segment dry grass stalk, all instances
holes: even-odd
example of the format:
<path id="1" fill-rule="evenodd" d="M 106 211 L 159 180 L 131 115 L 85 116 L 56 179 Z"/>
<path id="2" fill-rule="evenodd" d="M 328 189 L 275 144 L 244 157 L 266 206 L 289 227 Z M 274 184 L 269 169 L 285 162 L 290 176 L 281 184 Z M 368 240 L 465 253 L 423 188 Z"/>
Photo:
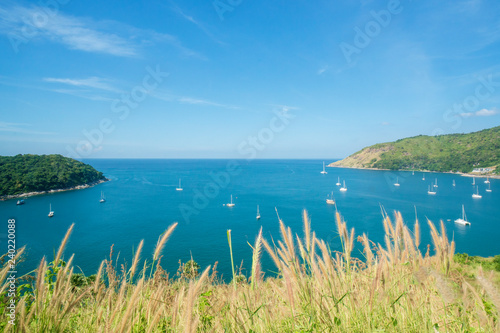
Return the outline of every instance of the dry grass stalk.
<path id="1" fill-rule="evenodd" d="M 164 232 L 162 237 L 158 239 L 158 240 L 153 256 L 153 260 L 155 260 L 156 261 L 164 246 L 175 229 L 177 227 L 178 223 L 177 222 L 173 224 Z"/>
<path id="2" fill-rule="evenodd" d="M 72 232 L 74 227 L 74 222 L 69 228 L 66 233 L 65 236 L 62 241 L 56 256 L 54 260 L 54 267 L 57 267 L 60 259 L 64 250 L 66 246 L 70 236 Z"/>
<path id="3" fill-rule="evenodd" d="M 331 253 L 327 243 L 317 238 L 310 228 L 310 217 L 303 211 L 304 235 L 302 239 L 280 220 L 280 231 L 282 239 L 272 244 L 264 239 L 260 230 L 253 248 L 252 273 L 251 283 L 238 283 L 235 287 L 219 283 L 213 274 L 209 280 L 209 266 L 197 280 L 186 281 L 155 278 L 146 279 L 144 272 L 150 268 L 143 265 L 141 279 L 135 283 L 129 276 L 137 275 L 142 242 L 138 246 L 130 269 L 116 274 L 112 252 L 108 260 L 101 262 L 95 282 L 85 289 L 75 288 L 71 283 L 73 257 L 58 271 L 56 280 L 49 284 L 45 279 L 49 268 L 43 258 L 38 268 L 32 307 L 26 306 L 31 300 L 26 296 L 19 300 L 19 330 L 109 332 L 137 331 L 152 332 L 169 330 L 190 332 L 201 331 L 253 331 L 258 332 L 293 331 L 432 331 L 437 323 L 440 331 L 494 331 L 499 328 L 493 317 L 498 316 L 499 299 L 498 289 L 492 279 L 485 278 L 480 270 L 476 281 L 470 283 L 453 267 L 454 242 L 448 240 L 442 223 L 439 232 L 431 222 L 429 226 L 436 255 L 423 257 L 419 250 L 420 240 L 420 228 L 416 219 L 413 234 L 404 224 L 401 214 L 396 213 L 393 220 L 384 214 L 385 243 L 376 245 L 364 234 L 359 238 L 366 258 L 366 264 L 352 257 L 355 233 L 336 211 L 336 224 L 343 251 Z M 279 271 L 280 278 L 260 278 L 260 253 L 263 245 Z M 168 238 L 164 234 L 159 238 L 154 256 L 159 271 L 162 240 Z M 461 282 L 462 289 L 460 293 L 452 287 L 452 282 Z M 300 253 L 300 258 L 295 256 L 295 245 Z M 202 289 L 209 291 L 200 297 Z M 485 306 L 484 298 L 492 305 Z M 492 306 L 497 310 L 492 316 Z M 63 245 L 58 260 L 62 257 Z"/>

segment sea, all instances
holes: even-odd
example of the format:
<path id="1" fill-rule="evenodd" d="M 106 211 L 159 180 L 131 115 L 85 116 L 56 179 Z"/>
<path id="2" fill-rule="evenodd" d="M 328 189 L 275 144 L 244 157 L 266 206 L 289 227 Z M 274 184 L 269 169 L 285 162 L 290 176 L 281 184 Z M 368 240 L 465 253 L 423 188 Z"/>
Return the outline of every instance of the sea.
<path id="1" fill-rule="evenodd" d="M 84 161 L 103 173 L 110 181 L 85 189 L 33 196 L 26 199 L 24 205 L 16 205 L 16 199 L 0 202 L 0 218 L 3 222 L 0 231 L 1 254 L 7 252 L 7 220 L 16 220 L 15 239 L 17 248 L 27 246 L 22 262 L 17 262 L 18 275 L 32 272 L 44 257 L 51 262 L 70 224 L 76 224 L 64 254 L 65 261 L 74 253 L 75 273 L 95 274 L 102 260 L 109 259 L 112 247 L 112 259 L 119 269 L 129 267 L 138 244 L 144 240 L 140 266 L 151 263 L 154 249 L 160 236 L 173 222 L 178 225 L 162 251 L 161 266 L 174 278 L 180 264 L 193 259 L 203 268 L 216 264 L 218 274 L 225 282 L 232 276 L 227 231 L 231 230 L 234 264 L 243 274 L 250 276 L 252 247 L 261 228 L 264 237 L 270 242 L 277 242 L 280 238 L 278 216 L 295 233 L 303 237 L 302 211 L 306 209 L 317 237 L 328 242 L 332 251 L 341 251 L 341 245 L 335 222 L 335 211 L 339 211 L 347 223 L 348 228 L 354 228 L 356 235 L 367 234 L 372 241 L 383 244 L 384 238 L 382 215 L 384 211 L 392 217 L 398 210 L 412 230 L 417 216 L 421 227 L 421 250 L 425 253 L 428 244 L 432 246 L 427 219 L 437 224 L 443 221 L 448 237 L 456 242 L 456 251 L 471 255 L 490 256 L 500 254 L 500 179 L 490 179 L 490 184 L 485 183 L 486 178 L 472 178 L 454 174 L 351 169 L 345 168 L 326 168 L 327 174 L 321 174 L 323 160 L 265 160 L 183 159 L 89 159 Z M 266 276 L 273 276 L 276 270 L 265 250 L 262 255 L 262 269 Z M 454 220 L 462 216 L 462 204 L 471 226 L 457 225 Z M 348 188 L 342 193 L 336 184 L 340 180 Z M 362 259 L 361 246 L 356 246 L 354 254 Z M 325 200 L 333 196 L 337 205 L 328 205 Z M 430 185 L 435 190 L 435 196 L 427 193 Z M 478 191 L 482 198 L 477 200 L 471 196 Z M 53 218 L 48 217 L 50 205 L 55 214 Z M 101 192 L 107 201 L 101 203 Z M 256 218 L 258 205 L 261 218 Z M 183 190 L 179 192 L 179 179 Z M 230 208 L 231 195 L 234 206 Z M 327 164 L 334 160 L 325 160 Z"/>

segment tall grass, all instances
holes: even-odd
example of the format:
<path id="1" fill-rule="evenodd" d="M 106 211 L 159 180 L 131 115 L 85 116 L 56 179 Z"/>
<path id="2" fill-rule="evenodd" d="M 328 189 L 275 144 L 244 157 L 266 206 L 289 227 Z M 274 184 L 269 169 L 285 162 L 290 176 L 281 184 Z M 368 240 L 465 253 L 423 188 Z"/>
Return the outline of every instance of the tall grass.
<path id="1" fill-rule="evenodd" d="M 143 241 L 139 243 L 130 269 L 119 272 L 111 256 L 102 262 L 94 280 L 83 286 L 75 286 L 72 282 L 73 270 L 73 255 L 63 264 L 63 251 L 74 226 L 69 229 L 53 262 L 42 259 L 31 284 L 17 300 L 16 326 L 8 325 L 5 316 L 5 293 L 1 298 L 0 314 L 2 318 L 0 328 L 9 332 L 273 332 L 489 332 L 500 331 L 499 317 L 500 297 L 497 275 L 482 270 L 470 271 L 453 261 L 454 242 L 448 240 L 443 223 L 438 228 L 428 220 L 435 255 L 420 253 L 420 224 L 416 219 L 412 230 L 405 224 L 400 213 L 395 213 L 394 219 L 384 213 L 382 223 L 385 233 L 383 244 L 375 244 L 364 234 L 358 237 L 364 256 L 362 261 L 353 256 L 355 231 L 349 228 L 340 213 L 336 213 L 336 225 L 342 251 L 332 253 L 327 242 L 317 238 L 312 229 L 310 218 L 304 210 L 302 235 L 295 234 L 282 220 L 278 220 L 281 237 L 277 242 L 266 240 L 260 231 L 253 246 L 251 277 L 248 284 L 245 280 L 236 281 L 233 264 L 233 286 L 219 281 L 213 268 L 211 276 L 209 266 L 197 277 L 190 276 L 171 279 L 161 267 L 161 251 L 177 225 L 172 225 L 159 239 L 151 262 L 145 260 L 141 270 L 139 265 Z M 267 252 L 279 273 L 277 277 L 263 278 L 260 261 L 262 249 Z M 3 293 L 7 265 L 0 272 Z M 228 230 L 228 243 L 232 254 L 231 238 Z"/>

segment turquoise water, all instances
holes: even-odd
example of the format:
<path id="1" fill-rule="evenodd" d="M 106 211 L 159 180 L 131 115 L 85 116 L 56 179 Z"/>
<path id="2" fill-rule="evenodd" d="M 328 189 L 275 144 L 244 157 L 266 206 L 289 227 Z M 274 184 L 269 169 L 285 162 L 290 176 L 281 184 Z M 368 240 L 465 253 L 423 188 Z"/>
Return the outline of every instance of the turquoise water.
<path id="1" fill-rule="evenodd" d="M 43 256 L 52 259 L 68 227 L 74 222 L 75 228 L 65 253 L 66 258 L 75 253 L 74 264 L 86 274 L 95 273 L 101 261 L 109 255 L 110 247 L 114 244 L 114 257 L 120 251 L 120 263 L 130 263 L 133 250 L 143 238 L 145 242 L 142 258 L 150 260 L 159 235 L 175 222 L 180 223 L 163 250 L 162 266 L 172 275 L 177 271 L 179 260 L 186 261 L 192 257 L 203 267 L 218 262 L 218 270 L 225 278 L 231 275 L 230 260 L 226 234 L 226 229 L 231 229 L 235 262 L 248 270 L 251 266 L 251 249 L 247 243 L 253 244 L 261 225 L 265 238 L 280 239 L 275 207 L 286 224 L 301 235 L 302 231 L 301 211 L 307 208 L 312 220 L 312 227 L 318 237 L 329 241 L 333 250 L 340 250 L 340 244 L 335 234 L 334 207 L 326 204 L 325 200 L 332 190 L 338 207 L 350 227 L 354 227 L 358 236 L 365 231 L 371 240 L 383 243 L 381 204 L 390 215 L 395 210 L 401 211 L 406 222 L 412 226 L 415 218 L 415 206 L 422 228 L 422 243 L 426 246 L 430 241 L 426 217 L 435 222 L 444 220 L 450 238 L 454 237 L 459 252 L 485 256 L 500 254 L 500 180 L 491 179 L 491 193 L 485 192 L 484 179 L 476 178 L 482 199 L 473 199 L 472 178 L 448 174 L 426 173 L 424 182 L 420 173 L 327 168 L 328 175 L 321 175 L 322 160 L 256 160 L 252 161 L 206 160 L 146 160 L 96 159 L 85 161 L 104 173 L 112 181 L 87 189 L 30 197 L 23 206 L 16 206 L 16 200 L 0 202 L 0 217 L 5 223 L 9 217 L 17 220 L 16 237 L 17 247 L 27 244 L 27 258 L 18 271 L 27 272 L 35 268 Z M 473 226 L 467 227 L 454 224 L 453 220 L 461 216 L 462 203 Z M 1 252 L 6 252 L 7 226 L 4 222 L 4 230 L 0 230 Z M 427 186 L 437 178 L 438 182 L 437 195 L 427 195 Z M 269 273 L 275 269 L 265 253 L 263 259 L 264 270 Z M 348 192 L 342 193 L 336 185 L 337 177 L 346 181 Z M 229 202 L 231 193 L 236 205 L 231 208 L 223 205 Z M 54 218 L 47 218 L 50 203 L 55 213 Z M 175 191 L 180 177 L 184 191 Z M 99 203 L 101 191 L 105 193 L 106 203 Z M 257 221 L 255 217 L 258 204 L 262 218 Z M 395 188 L 396 176 L 401 186 Z"/>

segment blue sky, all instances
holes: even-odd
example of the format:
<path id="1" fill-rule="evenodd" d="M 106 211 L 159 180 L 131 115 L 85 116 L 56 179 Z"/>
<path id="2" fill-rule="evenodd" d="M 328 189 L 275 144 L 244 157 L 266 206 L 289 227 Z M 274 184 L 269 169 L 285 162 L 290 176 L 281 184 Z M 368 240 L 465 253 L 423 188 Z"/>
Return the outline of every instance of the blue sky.
<path id="1" fill-rule="evenodd" d="M 3 1 L 0 5 L 0 143 L 0 155 L 57 153 L 78 158 L 130 157 L 135 158 L 342 158 L 368 145 L 421 134 L 464 133 L 500 125 L 500 2 L 492 0 L 440 1 L 302 1 L 220 0 L 212 1 L 170 0 L 141 2 L 119 1 L 42 0 L 37 2 Z"/>

